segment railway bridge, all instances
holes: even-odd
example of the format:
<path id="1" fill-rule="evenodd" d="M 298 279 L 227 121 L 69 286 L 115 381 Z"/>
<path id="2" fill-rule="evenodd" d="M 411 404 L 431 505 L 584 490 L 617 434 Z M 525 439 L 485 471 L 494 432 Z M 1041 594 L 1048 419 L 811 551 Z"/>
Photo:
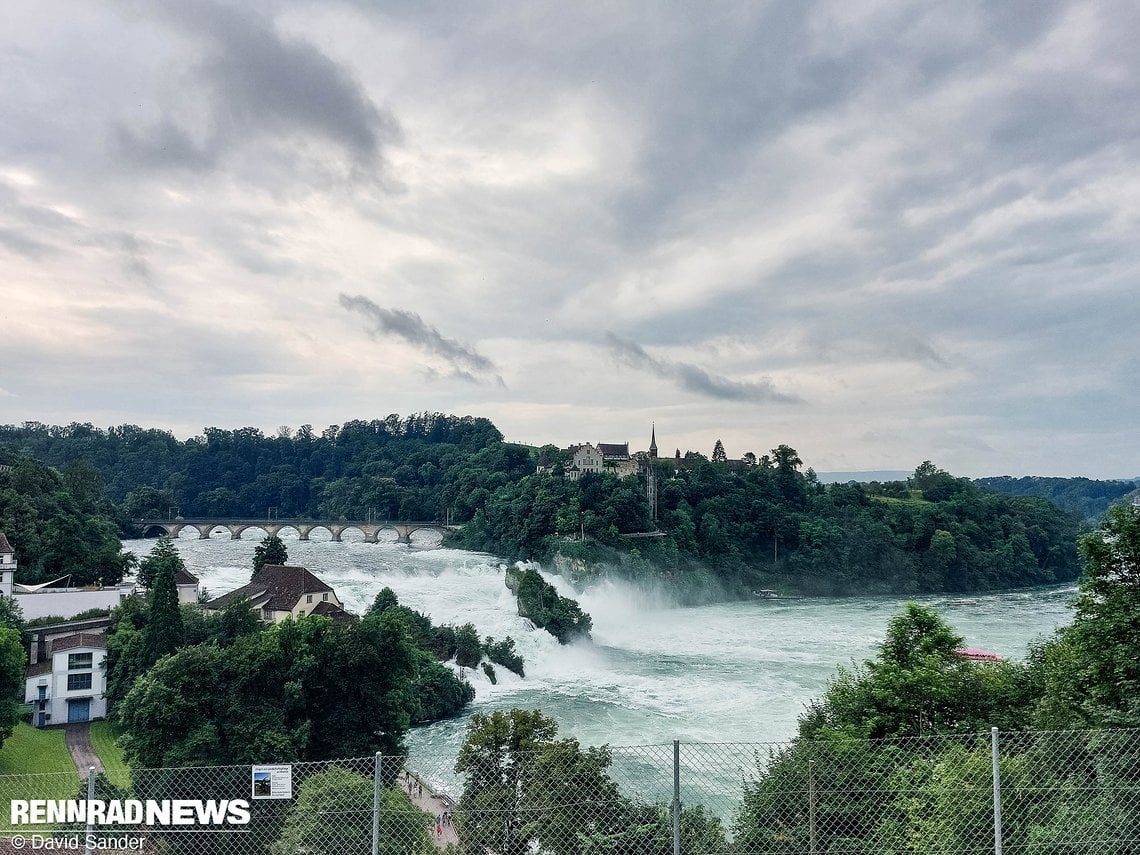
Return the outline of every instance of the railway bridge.
<path id="1" fill-rule="evenodd" d="M 247 529 L 255 528 L 263 530 L 269 535 L 277 535 L 286 528 L 296 531 L 301 541 L 308 541 L 313 531 L 321 529 L 328 531 L 333 542 L 340 542 L 345 532 L 354 529 L 360 531 L 367 543 L 379 543 L 381 531 L 394 531 L 398 543 L 410 544 L 412 534 L 418 531 L 434 531 L 442 533 L 448 530 L 458 530 L 462 526 L 435 521 L 360 521 L 292 519 L 252 519 L 184 518 L 179 517 L 172 519 L 141 519 L 136 522 L 144 537 L 159 536 L 179 537 L 184 528 L 193 528 L 199 533 L 199 539 L 209 539 L 217 529 L 227 530 L 231 539 L 238 540 Z"/>

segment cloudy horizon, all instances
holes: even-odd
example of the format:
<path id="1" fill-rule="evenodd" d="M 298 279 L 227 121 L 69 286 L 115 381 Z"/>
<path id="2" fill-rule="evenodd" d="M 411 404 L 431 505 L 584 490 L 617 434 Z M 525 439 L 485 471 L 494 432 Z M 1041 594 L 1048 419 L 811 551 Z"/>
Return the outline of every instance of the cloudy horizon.
<path id="1" fill-rule="evenodd" d="M 1140 9 L 1128 2 L 911 3 L 485 4 L 168 0 L 69 4 L 48 0 L 7 10 L 0 90 L 0 422 L 134 424 L 195 436 L 205 427 L 325 425 L 427 410 L 489 417 L 509 439 L 534 443 L 625 442 L 644 449 L 654 424 L 661 453 L 710 450 L 718 438 L 733 458 L 788 443 L 817 471 L 908 470 L 927 458 L 957 475 L 1140 476 L 1140 246 L 1140 58 Z"/>

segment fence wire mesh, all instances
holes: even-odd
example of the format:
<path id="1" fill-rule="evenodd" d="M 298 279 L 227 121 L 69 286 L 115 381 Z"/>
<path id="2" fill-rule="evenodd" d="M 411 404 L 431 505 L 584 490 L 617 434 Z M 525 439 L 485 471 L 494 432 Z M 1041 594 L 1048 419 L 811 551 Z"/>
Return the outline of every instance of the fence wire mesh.
<path id="1" fill-rule="evenodd" d="M 1006 853 L 1010 855 L 1140 854 L 1140 731 L 1110 731 L 989 733 L 871 741 L 853 740 L 583 747 L 571 739 L 527 749 L 495 740 L 449 755 L 414 752 L 408 757 L 371 757 L 270 768 L 244 766 L 133 770 L 128 781 L 97 774 L 90 783 L 95 801 L 168 805 L 156 822 L 86 822 L 90 817 L 65 817 L 29 826 L 16 807 L 40 800 L 85 801 L 89 782 L 74 775 L 0 775 L 0 799 L 13 806 L 0 825 L 0 853 L 33 850 L 172 853 L 193 855 L 426 855 L 445 850 L 461 855 L 737 855 L 853 853 Z M 221 817 L 235 799 L 248 805 L 248 822 L 203 822 L 198 803 L 211 801 Z"/>

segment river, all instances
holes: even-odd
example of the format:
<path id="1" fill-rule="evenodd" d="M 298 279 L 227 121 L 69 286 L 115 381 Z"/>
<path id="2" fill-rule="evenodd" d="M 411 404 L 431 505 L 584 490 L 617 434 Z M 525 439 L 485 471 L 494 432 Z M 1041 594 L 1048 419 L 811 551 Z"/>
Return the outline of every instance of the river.
<path id="1" fill-rule="evenodd" d="M 292 563 L 306 566 L 333 587 L 349 611 L 363 613 L 381 587 L 390 586 L 403 604 L 429 614 L 435 623 L 474 623 L 482 636 L 512 637 L 525 661 L 525 680 L 498 667 L 498 685 L 492 685 L 481 672 L 466 672 L 477 692 L 471 712 L 520 707 L 540 709 L 558 720 L 561 734 L 578 738 L 584 744 L 637 745 L 666 743 L 674 739 L 698 742 L 769 742 L 790 738 L 806 702 L 820 695 L 836 666 L 872 656 L 890 618 L 906 600 L 900 596 L 717 603 L 698 607 L 676 607 L 666 594 L 608 580 L 576 594 L 562 577 L 543 574 L 565 594 L 574 596 L 593 618 L 593 640 L 565 647 L 518 615 L 513 598 L 504 585 L 502 564 L 491 555 L 458 550 L 418 548 L 391 543 L 301 541 L 283 536 Z M 970 645 L 1019 659 L 1029 643 L 1070 622 L 1073 586 L 954 597 L 914 598 L 937 609 Z M 253 551 L 264 532 L 247 530 L 244 540 L 198 539 L 195 531 L 176 541 L 180 555 L 214 597 L 248 582 Z M 414 753 L 455 756 L 465 728 L 465 718 L 416 729 L 408 739 Z M 132 541 L 123 546 L 142 556 L 154 541 Z"/>

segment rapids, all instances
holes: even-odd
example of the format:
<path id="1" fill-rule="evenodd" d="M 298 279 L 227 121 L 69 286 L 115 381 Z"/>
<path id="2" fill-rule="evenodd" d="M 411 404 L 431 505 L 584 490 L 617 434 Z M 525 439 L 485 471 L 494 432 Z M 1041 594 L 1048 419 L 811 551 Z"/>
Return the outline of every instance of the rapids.
<path id="1" fill-rule="evenodd" d="M 302 541 L 285 536 L 291 563 L 307 566 L 334 588 L 348 610 L 362 614 L 382 586 L 392 587 L 402 604 L 426 613 L 437 623 L 474 623 L 482 636 L 512 637 L 525 661 L 526 679 L 498 667 L 498 685 L 492 685 L 481 671 L 465 673 L 478 692 L 470 712 L 520 707 L 541 709 L 559 721 L 562 735 L 576 737 L 584 744 L 636 745 L 666 743 L 674 739 L 699 742 L 767 742 L 790 738 L 806 702 L 819 695 L 837 665 L 872 656 L 889 617 L 906 601 L 904 597 L 880 597 L 730 602 L 683 608 L 672 605 L 666 591 L 641 589 L 614 580 L 598 583 L 578 594 L 562 577 L 543 574 L 565 594 L 574 596 L 594 620 L 593 640 L 565 647 L 518 615 L 499 560 L 487 554 L 384 543 Z M 970 645 L 1019 659 L 1029 643 L 1071 620 L 1072 586 L 955 597 L 915 597 L 937 609 Z M 248 582 L 254 547 L 265 533 L 250 529 L 241 540 L 199 540 L 193 531 L 176 542 L 187 566 L 214 597 Z M 408 740 L 413 752 L 454 756 L 464 733 L 465 717 L 416 729 Z M 154 541 L 131 541 L 123 547 L 144 556 Z"/>

